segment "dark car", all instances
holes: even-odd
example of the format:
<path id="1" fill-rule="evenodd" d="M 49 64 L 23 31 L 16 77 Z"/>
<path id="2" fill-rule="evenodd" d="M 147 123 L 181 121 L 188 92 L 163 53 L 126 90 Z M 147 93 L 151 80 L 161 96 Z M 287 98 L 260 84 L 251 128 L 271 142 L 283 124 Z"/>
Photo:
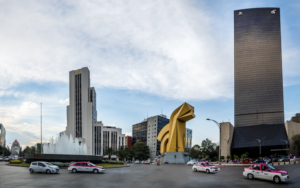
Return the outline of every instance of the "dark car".
<path id="1" fill-rule="evenodd" d="M 264 163 L 266 162 L 262 159 L 257 159 L 252 163 Z"/>
<path id="2" fill-rule="evenodd" d="M 291 159 L 287 156 L 285 157 L 284 157 L 280 159 L 279 158 L 279 162 L 289 162 L 290 160 Z"/>
<path id="3" fill-rule="evenodd" d="M 278 162 L 279 160 L 279 158 L 271 158 L 270 162 Z"/>

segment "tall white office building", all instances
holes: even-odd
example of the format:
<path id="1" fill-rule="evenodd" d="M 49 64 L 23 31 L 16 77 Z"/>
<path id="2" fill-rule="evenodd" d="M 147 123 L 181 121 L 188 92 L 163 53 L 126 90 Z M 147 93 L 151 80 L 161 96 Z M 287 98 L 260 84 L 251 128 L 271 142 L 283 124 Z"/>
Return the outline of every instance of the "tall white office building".
<path id="1" fill-rule="evenodd" d="M 117 150 L 120 146 L 125 145 L 125 141 L 122 143 L 115 140 L 125 140 L 125 135 L 121 134 L 122 130 L 115 127 L 116 131 L 109 131 L 109 136 L 104 138 L 103 132 L 105 127 L 101 121 L 97 121 L 96 96 L 96 92 L 94 87 L 90 87 L 90 73 L 89 68 L 85 67 L 81 69 L 75 70 L 69 72 L 69 103 L 70 103 L 67 107 L 67 124 L 66 133 L 69 137 L 74 138 L 76 137 L 81 143 L 85 143 L 87 147 L 87 155 L 104 155 L 103 147 L 111 147 Z M 110 139 L 107 145 L 103 146 L 104 143 L 107 142 L 106 139 Z M 119 144 L 114 145 L 115 141 Z"/>

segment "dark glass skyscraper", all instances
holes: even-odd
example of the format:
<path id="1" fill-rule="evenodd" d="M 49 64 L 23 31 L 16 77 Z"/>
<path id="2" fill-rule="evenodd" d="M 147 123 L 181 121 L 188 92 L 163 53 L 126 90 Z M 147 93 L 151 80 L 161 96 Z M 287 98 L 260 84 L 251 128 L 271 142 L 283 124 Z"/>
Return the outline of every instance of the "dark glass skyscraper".
<path id="1" fill-rule="evenodd" d="M 282 68 L 281 37 L 280 20 L 280 8 L 255 8 L 251 9 L 234 10 L 234 52 L 235 96 L 235 127 L 240 127 L 265 124 L 284 124 L 284 118 L 283 93 Z"/>
<path id="2" fill-rule="evenodd" d="M 253 158 L 261 156 L 277 156 L 286 152 L 286 144 L 281 140 L 287 140 L 287 136 L 284 125 L 283 87 L 282 74 L 281 30 L 280 21 L 280 8 L 255 8 L 251 9 L 234 10 L 234 52 L 235 96 L 235 125 L 231 147 L 231 153 L 239 156 L 247 152 Z M 259 140 L 261 140 L 261 155 L 259 147 Z"/>

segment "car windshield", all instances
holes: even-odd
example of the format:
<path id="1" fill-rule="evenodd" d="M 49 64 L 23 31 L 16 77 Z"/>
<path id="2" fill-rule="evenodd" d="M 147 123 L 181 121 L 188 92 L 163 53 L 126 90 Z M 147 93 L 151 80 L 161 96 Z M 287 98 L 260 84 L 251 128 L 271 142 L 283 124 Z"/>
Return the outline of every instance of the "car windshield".
<path id="1" fill-rule="evenodd" d="M 278 170 L 269 164 L 266 165 L 272 170 Z"/>
<path id="2" fill-rule="evenodd" d="M 44 163 L 48 165 L 54 165 L 51 163 Z"/>
<path id="3" fill-rule="evenodd" d="M 211 163 L 205 163 L 206 166 L 215 166 Z"/>
<path id="4" fill-rule="evenodd" d="M 89 165 L 96 166 L 96 165 L 92 163 L 88 163 L 91 164 Z"/>
<path id="5" fill-rule="evenodd" d="M 194 160 L 190 160 L 192 161 L 188 161 L 190 162 L 194 162 Z"/>

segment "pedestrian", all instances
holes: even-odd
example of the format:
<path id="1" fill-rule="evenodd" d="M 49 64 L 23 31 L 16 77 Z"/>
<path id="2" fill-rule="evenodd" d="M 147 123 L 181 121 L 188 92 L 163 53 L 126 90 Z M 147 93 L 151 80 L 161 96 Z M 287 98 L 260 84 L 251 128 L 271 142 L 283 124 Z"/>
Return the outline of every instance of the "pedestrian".
<path id="1" fill-rule="evenodd" d="M 293 157 L 294 162 L 296 162 L 296 156 Z"/>

